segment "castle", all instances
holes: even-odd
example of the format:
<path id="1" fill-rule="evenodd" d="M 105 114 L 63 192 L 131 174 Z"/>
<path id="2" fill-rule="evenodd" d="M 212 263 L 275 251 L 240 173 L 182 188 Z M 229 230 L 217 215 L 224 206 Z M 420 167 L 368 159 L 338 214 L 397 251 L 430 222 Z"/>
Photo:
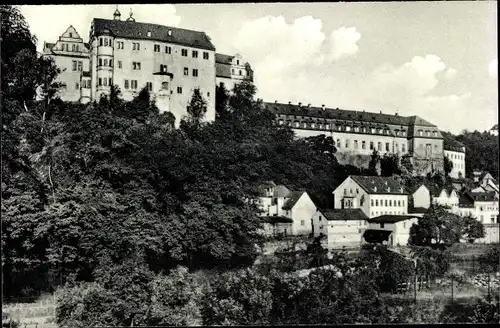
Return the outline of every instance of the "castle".
<path id="1" fill-rule="evenodd" d="M 61 99 L 68 101 L 88 102 L 109 94 L 112 85 L 118 85 L 125 100 L 132 100 L 143 87 L 147 87 L 161 111 L 170 111 L 175 115 L 177 125 L 183 116 L 187 114 L 187 107 L 195 89 L 199 89 L 207 104 L 206 121 L 215 120 L 215 86 L 223 83 L 229 88 L 247 76 L 253 79 L 253 71 L 240 55 L 231 56 L 217 53 L 209 37 L 203 32 L 146 23 L 136 22 L 132 12 L 126 20 L 121 20 L 121 14 L 117 7 L 112 19 L 93 18 L 88 43 L 84 41 L 72 25 L 61 35 L 56 43 L 44 43 L 43 55 L 53 58 L 56 64 L 62 71 L 58 80 L 66 85 L 61 94 Z"/>
<path id="2" fill-rule="evenodd" d="M 44 55 L 52 57 L 62 71 L 58 79 L 66 85 L 61 95 L 62 100 L 88 102 L 109 94 L 111 85 L 116 85 L 121 89 L 124 100 L 131 100 L 143 87 L 147 87 L 161 111 L 170 111 L 176 116 L 176 125 L 187 112 L 187 107 L 195 88 L 199 89 L 207 104 L 206 120 L 211 121 L 215 119 L 215 87 L 223 85 L 229 90 L 245 78 L 253 80 L 254 72 L 240 54 L 228 55 L 218 53 L 207 34 L 202 32 L 134 21 L 132 11 L 126 20 L 121 20 L 121 14 L 117 7 L 112 19 L 93 18 L 88 43 L 83 40 L 72 25 L 59 37 L 57 43 L 44 43 Z M 377 113 L 317 107 L 278 103 L 263 103 L 267 108 L 275 113 L 277 124 L 290 126 L 300 138 L 323 134 L 333 137 L 337 150 L 337 157 L 340 163 L 355 165 L 359 167 L 366 166 L 374 149 L 381 155 L 392 153 L 410 158 L 417 176 L 444 171 L 443 157 L 447 156 L 454 164 L 453 177 L 461 177 L 465 169 L 465 155 L 463 149 L 443 150 L 443 139 L 437 126 L 417 116 L 407 117 Z"/>
<path id="3" fill-rule="evenodd" d="M 338 161 L 343 164 L 350 164 L 361 167 L 367 166 L 371 155 L 375 149 L 381 156 L 385 154 L 396 154 L 400 156 L 407 156 L 413 164 L 414 174 L 422 175 L 444 171 L 444 158 L 443 139 L 438 127 L 417 116 L 403 117 L 405 116 L 359 111 L 346 110 L 335 108 L 313 107 L 309 104 L 305 106 L 301 103 L 295 104 L 276 103 L 264 103 L 265 107 L 274 113 L 278 124 L 291 127 L 298 137 L 309 137 L 323 134 L 332 137 L 335 143 Z"/>

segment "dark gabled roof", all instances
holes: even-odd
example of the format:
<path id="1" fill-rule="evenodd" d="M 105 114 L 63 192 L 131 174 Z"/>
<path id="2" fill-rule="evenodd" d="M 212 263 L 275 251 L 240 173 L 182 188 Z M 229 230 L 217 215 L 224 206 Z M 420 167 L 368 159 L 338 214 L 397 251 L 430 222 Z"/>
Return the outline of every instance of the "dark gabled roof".
<path id="1" fill-rule="evenodd" d="M 473 192 L 469 192 L 475 202 L 486 201 L 496 201 L 495 192 L 491 191 L 492 192 L 481 192 L 477 193 Z"/>
<path id="2" fill-rule="evenodd" d="M 381 243 L 384 241 L 388 241 L 389 237 L 390 236 L 392 232 L 391 231 L 381 230 L 368 229 L 363 233 L 363 237 L 367 243 Z"/>
<path id="3" fill-rule="evenodd" d="M 293 219 L 282 216 L 265 216 L 264 218 L 263 216 L 263 221 L 267 223 L 293 223 Z"/>
<path id="4" fill-rule="evenodd" d="M 419 214 L 423 213 L 427 213 L 428 209 L 427 208 L 419 207 L 414 207 L 416 208 L 412 208 L 408 209 L 408 213 L 413 214 L 411 213 Z"/>
<path id="5" fill-rule="evenodd" d="M 289 198 L 285 203 L 282 208 L 284 210 L 288 210 L 292 209 L 300 198 L 304 193 L 304 191 L 292 191 L 285 197 Z"/>
<path id="6" fill-rule="evenodd" d="M 226 64 L 215 63 L 216 75 L 216 77 L 231 78 L 231 66 Z"/>
<path id="7" fill-rule="evenodd" d="M 399 181 L 392 177 L 366 176 L 352 175 L 351 178 L 357 183 L 369 194 L 392 194 L 407 195 L 407 192 L 404 187 Z"/>
<path id="8" fill-rule="evenodd" d="M 231 64 L 234 57 L 234 56 L 217 53 L 215 55 L 215 62 L 218 63 L 230 65 Z"/>
<path id="9" fill-rule="evenodd" d="M 427 188 L 428 187 L 424 184 L 426 183 L 421 182 L 421 183 L 416 184 L 412 186 L 405 186 L 405 189 L 408 194 L 414 194 L 419 188 L 423 186 Z"/>
<path id="10" fill-rule="evenodd" d="M 196 31 L 154 24 L 131 21 L 111 20 L 98 18 L 94 18 L 93 23 L 93 30 L 95 35 L 100 35 L 105 33 L 105 30 L 109 30 L 111 34 L 117 37 L 129 38 L 129 39 L 152 40 L 177 44 L 197 48 L 215 51 L 215 47 L 211 42 L 208 36 L 203 32 Z M 148 32 L 151 32 L 151 37 L 148 37 Z"/>
<path id="11" fill-rule="evenodd" d="M 368 218 L 365 214 L 361 209 L 321 209 L 323 210 L 319 210 L 328 221 L 345 220 L 367 220 Z"/>
<path id="12" fill-rule="evenodd" d="M 389 224 L 398 222 L 414 218 L 417 218 L 415 217 L 410 214 L 408 215 L 383 215 L 376 217 L 368 219 L 369 222 L 374 223 L 389 223 Z"/>
<path id="13" fill-rule="evenodd" d="M 435 127 L 437 126 L 423 119 L 418 116 L 409 116 L 408 119 L 409 125 L 427 126 L 430 127 Z"/>

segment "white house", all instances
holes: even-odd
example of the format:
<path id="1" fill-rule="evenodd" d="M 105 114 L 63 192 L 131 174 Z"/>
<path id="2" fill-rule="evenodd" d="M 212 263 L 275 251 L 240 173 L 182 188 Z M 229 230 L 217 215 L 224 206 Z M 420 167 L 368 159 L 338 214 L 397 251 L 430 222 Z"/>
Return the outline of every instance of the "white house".
<path id="1" fill-rule="evenodd" d="M 362 236 L 364 231 L 368 225 L 366 216 L 361 209 L 357 208 L 355 209 L 344 209 L 322 210 L 317 210 L 313 217 L 313 227 L 314 235 L 317 236 L 323 234 L 326 238 L 322 241 L 328 249 L 334 249 L 346 247 L 359 247 L 362 242 Z"/>
<path id="2" fill-rule="evenodd" d="M 370 242 L 370 237 L 376 232 L 382 232 L 383 239 L 387 241 L 387 246 L 403 246 L 407 245 L 410 234 L 410 229 L 413 224 L 416 224 L 418 219 L 422 215 L 413 215 L 384 215 L 374 218 L 368 219 L 368 228 L 365 233 L 364 239 L 368 242 Z"/>
<path id="3" fill-rule="evenodd" d="M 259 206 L 262 212 L 264 223 L 264 234 L 269 235 L 283 234 L 286 235 L 299 235 L 312 233 L 312 219 L 317 209 L 314 203 L 305 191 L 293 191 L 283 185 L 277 185 L 272 182 L 268 182 L 261 187 L 262 191 L 259 201 Z"/>
<path id="4" fill-rule="evenodd" d="M 445 187 L 443 188 L 438 188 L 439 192 L 434 194 L 431 193 L 432 197 L 432 203 L 436 205 L 440 205 L 449 208 L 452 213 L 459 213 L 458 205 L 459 207 L 459 196 L 456 190 L 452 187 Z"/>
<path id="5" fill-rule="evenodd" d="M 485 237 L 477 241 L 480 243 L 495 243 L 499 242 L 499 223 L 498 219 L 499 211 L 499 202 L 494 192 L 476 192 L 466 191 L 460 196 L 459 211 L 459 215 L 463 217 L 469 216 L 475 218 L 481 222 L 485 229 Z"/>
<path id="6" fill-rule="evenodd" d="M 336 209 L 360 208 L 368 218 L 374 217 L 382 215 L 403 215 L 407 214 L 408 198 L 408 194 L 401 183 L 394 178 L 390 177 L 368 176 L 357 176 L 351 175 L 334 190 L 334 205 Z"/>
<path id="7" fill-rule="evenodd" d="M 498 136 L 498 124 L 495 124 L 489 131 L 490 134 L 496 136 Z"/>
<path id="8" fill-rule="evenodd" d="M 465 151 L 465 147 L 462 145 L 455 147 L 448 146 L 443 152 L 445 157 L 449 159 L 452 164 L 452 169 L 448 176 L 454 178 L 461 178 L 465 177 L 465 155 L 466 157 Z"/>

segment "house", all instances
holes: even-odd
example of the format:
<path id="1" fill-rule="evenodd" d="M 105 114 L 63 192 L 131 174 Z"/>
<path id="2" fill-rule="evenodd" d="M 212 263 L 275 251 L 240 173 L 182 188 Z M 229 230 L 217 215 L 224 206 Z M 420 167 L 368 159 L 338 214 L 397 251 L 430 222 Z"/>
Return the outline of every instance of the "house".
<path id="1" fill-rule="evenodd" d="M 408 192 L 411 198 L 410 198 L 412 202 L 412 209 L 415 208 L 420 208 L 427 209 L 430 207 L 431 203 L 431 194 L 429 188 L 423 183 L 422 183 L 417 186 L 411 190 L 408 190 Z M 410 211 L 410 207 L 408 210 Z"/>
<path id="2" fill-rule="evenodd" d="M 279 234 L 288 235 L 300 235 L 312 233 L 312 219 L 317 209 L 314 203 L 305 191 L 295 191 L 283 185 L 276 185 L 273 181 L 264 183 L 261 187 L 261 194 L 259 198 L 259 206 L 261 210 L 264 223 L 264 229 L 263 233 L 267 235 L 275 235 Z"/>
<path id="3" fill-rule="evenodd" d="M 410 233 L 410 229 L 412 225 L 417 223 L 418 217 L 410 214 L 411 215 L 383 215 L 373 218 L 368 219 L 368 228 L 365 233 L 365 240 L 370 243 L 376 231 L 382 232 L 382 239 L 386 241 L 388 246 L 407 246 Z"/>
<path id="4" fill-rule="evenodd" d="M 439 188 L 431 188 L 431 195 L 433 204 L 443 206 L 449 208 L 451 213 L 458 213 L 459 196 L 456 190 L 451 186 Z"/>
<path id="5" fill-rule="evenodd" d="M 465 177 L 465 159 L 466 155 L 465 152 L 466 150 L 464 145 L 455 141 L 455 145 L 445 145 L 443 153 L 448 159 L 452 164 L 452 169 L 448 176 L 454 178 L 461 178 Z"/>
<path id="6" fill-rule="evenodd" d="M 334 207 L 337 209 L 360 208 L 368 218 L 386 214 L 403 215 L 407 214 L 408 198 L 408 194 L 401 183 L 396 179 L 392 177 L 366 176 L 359 176 L 351 175 L 338 186 L 333 192 L 334 198 Z"/>
<path id="7" fill-rule="evenodd" d="M 359 247 L 362 242 L 362 235 L 368 224 L 366 220 L 369 219 L 362 210 L 358 208 L 353 208 L 351 209 L 318 209 L 313 218 L 313 231 L 315 236 L 322 234 L 326 237 L 322 242 L 323 242 L 327 249 L 334 249 L 346 247 Z"/>
<path id="8" fill-rule="evenodd" d="M 490 134 L 496 136 L 498 136 L 498 124 L 495 124 L 489 131 Z"/>
<path id="9" fill-rule="evenodd" d="M 469 216 L 475 218 L 481 222 L 485 229 L 485 237 L 477 241 L 480 243 L 499 243 L 499 237 L 498 233 L 499 229 L 499 203 L 494 192 L 476 192 L 466 191 L 460 196 L 459 209 L 459 215 L 463 217 Z"/>

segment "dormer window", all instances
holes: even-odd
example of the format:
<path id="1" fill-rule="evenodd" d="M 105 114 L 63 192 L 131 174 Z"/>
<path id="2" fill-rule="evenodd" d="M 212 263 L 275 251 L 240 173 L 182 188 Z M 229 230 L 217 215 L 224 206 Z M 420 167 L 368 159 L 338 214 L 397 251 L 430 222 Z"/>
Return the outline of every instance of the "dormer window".
<path id="1" fill-rule="evenodd" d="M 147 37 L 151 37 L 152 34 L 151 31 L 148 31 L 147 33 Z"/>
<path id="2" fill-rule="evenodd" d="M 375 185 L 373 188 L 374 193 L 375 192 L 377 192 L 377 188 Z"/>

